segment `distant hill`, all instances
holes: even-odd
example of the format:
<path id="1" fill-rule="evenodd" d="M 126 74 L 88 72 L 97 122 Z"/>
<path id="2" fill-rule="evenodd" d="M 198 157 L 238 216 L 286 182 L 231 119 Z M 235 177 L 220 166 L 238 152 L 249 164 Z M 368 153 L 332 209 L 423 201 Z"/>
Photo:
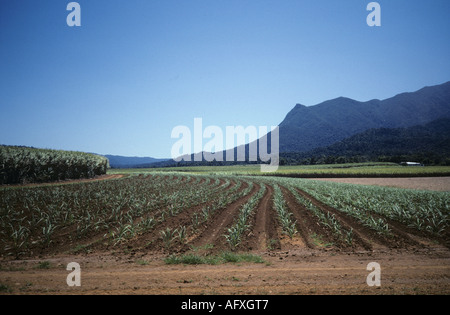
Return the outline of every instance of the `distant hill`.
<path id="1" fill-rule="evenodd" d="M 324 102 L 317 105 L 308 107 L 298 104 L 290 111 L 280 125 L 280 152 L 306 152 L 315 148 L 324 147 L 367 130 L 377 128 L 392 128 L 409 127 L 417 125 L 422 125 L 437 119 L 446 117 L 450 118 L 450 81 L 441 85 L 426 87 L 418 91 L 410 93 L 404 93 L 385 100 L 372 100 L 365 103 L 342 97 Z"/>
<path id="2" fill-rule="evenodd" d="M 150 157 L 132 157 L 113 155 L 104 155 L 109 161 L 111 168 L 134 168 L 147 167 L 152 164 L 155 163 L 166 161 L 168 159 L 158 159 Z"/>
<path id="3" fill-rule="evenodd" d="M 308 152 L 292 153 L 282 153 L 283 163 L 289 164 L 294 163 L 308 164 L 315 163 L 340 163 L 362 161 L 382 161 L 399 162 L 407 160 L 416 160 L 422 163 L 429 164 L 442 164 L 450 162 L 450 118 L 444 118 L 433 121 L 427 124 L 405 128 L 377 128 L 368 130 L 350 137 L 326 147 L 314 149 Z M 360 160 L 354 160 L 357 156 Z"/>

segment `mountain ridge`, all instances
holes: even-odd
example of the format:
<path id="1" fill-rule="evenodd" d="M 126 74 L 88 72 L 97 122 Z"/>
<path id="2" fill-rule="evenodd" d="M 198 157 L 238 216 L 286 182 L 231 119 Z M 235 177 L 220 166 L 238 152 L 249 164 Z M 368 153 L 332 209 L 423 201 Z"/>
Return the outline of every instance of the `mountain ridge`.
<path id="1" fill-rule="evenodd" d="M 112 155 L 106 154 L 108 155 L 101 155 L 103 156 L 107 158 L 108 158 L 111 168 L 135 168 L 140 167 L 143 165 L 149 165 L 154 163 L 163 162 L 168 160 L 170 159 L 160 159 L 149 157 L 133 157 L 116 155 Z"/>
<path id="2" fill-rule="evenodd" d="M 280 124 L 280 152 L 305 152 L 315 148 L 329 145 L 357 133 L 374 128 L 389 128 L 408 127 L 426 123 L 442 117 L 450 117 L 450 81 L 440 85 L 425 87 L 415 92 L 405 92 L 384 100 L 375 99 L 364 102 L 357 101 L 346 97 L 340 97 L 311 106 L 306 106 L 298 104 L 289 112 Z"/>
<path id="3" fill-rule="evenodd" d="M 314 163 L 324 163 L 328 164 L 353 162 L 358 161 L 401 162 L 408 159 L 417 160 L 425 164 L 446 164 L 450 163 L 450 118 L 441 118 L 423 125 L 419 125 L 410 127 L 390 128 L 376 128 L 367 130 L 335 143 L 326 147 L 317 148 L 307 152 L 301 153 L 285 153 L 281 154 L 282 160 L 281 164 L 310 164 L 314 159 Z"/>

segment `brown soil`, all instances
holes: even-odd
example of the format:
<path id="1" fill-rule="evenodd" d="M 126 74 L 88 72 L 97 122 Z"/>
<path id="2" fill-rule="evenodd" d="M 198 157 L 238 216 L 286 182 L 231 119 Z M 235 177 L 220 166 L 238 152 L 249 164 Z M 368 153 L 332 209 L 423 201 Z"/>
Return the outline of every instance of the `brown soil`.
<path id="1" fill-rule="evenodd" d="M 223 250 L 228 248 L 224 235 L 227 228 L 231 227 L 241 206 L 251 198 L 260 189 L 259 185 L 254 184 L 250 193 L 246 196 L 240 198 L 225 209 L 219 210 L 205 225 L 201 232 L 196 235 L 189 243 L 191 245 L 195 247 L 201 247 L 207 245 L 214 245 L 214 251 Z M 245 187 L 241 187 L 243 190 Z"/>
<path id="2" fill-rule="evenodd" d="M 162 223 L 158 224 L 157 228 L 145 234 L 141 235 L 134 240 L 132 240 L 126 244 L 127 248 L 135 248 L 139 249 L 143 248 L 147 251 L 156 251 L 165 253 L 170 252 L 172 253 L 185 251 L 188 246 L 177 246 L 178 244 L 167 249 L 162 240 L 160 232 L 167 229 L 175 229 L 183 226 L 187 228 L 192 225 L 192 218 L 194 213 L 201 211 L 201 209 L 210 205 L 207 203 L 202 203 L 187 209 L 185 209 L 175 216 L 169 218 Z M 233 182 L 225 189 L 227 190 L 231 189 L 237 183 Z M 219 187 L 223 185 L 224 181 L 219 185 Z M 243 185 L 240 189 L 244 189 L 245 185 Z M 193 232 L 189 228 L 188 233 Z"/>
<path id="3" fill-rule="evenodd" d="M 316 178 L 313 180 L 330 181 L 334 182 L 345 183 L 367 185 L 385 186 L 401 188 L 416 189 L 421 190 L 444 191 L 450 191 L 450 177 L 416 177 L 412 178 Z"/>
<path id="4" fill-rule="evenodd" d="M 251 232 L 247 234 L 247 238 L 242 244 L 241 248 L 248 248 L 250 251 L 255 250 L 264 251 L 269 249 L 271 250 L 275 249 L 280 251 L 281 246 L 277 228 L 276 213 L 273 207 L 273 189 L 270 185 L 266 185 L 266 191 L 257 208 L 256 213 L 252 218 L 250 225 L 253 227 Z"/>
<path id="5" fill-rule="evenodd" d="M 325 248 L 328 250 L 334 250 L 349 249 L 348 246 L 335 236 L 330 229 L 327 229 L 324 225 L 320 223 L 318 218 L 311 213 L 304 205 L 299 203 L 292 194 L 292 193 L 283 188 L 285 198 L 288 204 L 290 211 L 292 212 L 297 223 L 298 229 L 302 235 L 307 241 L 308 246 L 311 248 Z M 321 209 L 322 212 L 327 212 L 323 209 Z M 303 193 L 302 191 L 298 191 L 299 193 Z"/>
<path id="6" fill-rule="evenodd" d="M 47 257 L 35 260 L 1 262 L 0 281 L 5 289 L 1 294 L 78 294 L 83 295 L 124 294 L 178 295 L 191 294 L 243 294 L 266 295 L 279 294 L 286 295 L 311 294 L 450 294 L 450 258 L 449 251 L 444 249 L 436 249 L 413 252 L 392 250 L 339 253 L 308 249 L 255 253 L 261 255 L 266 262 L 261 264 L 249 263 L 213 265 L 166 265 L 161 256 L 149 254 L 144 252 L 127 254 L 123 253 L 97 253 L 88 255 Z M 66 269 L 68 262 L 78 262 L 81 268 L 81 287 L 70 287 L 65 283 L 69 273 Z M 378 262 L 381 268 L 381 287 L 369 287 L 365 280 L 370 272 L 366 270 L 369 262 Z M 43 261 L 51 262 L 48 269 L 38 269 L 39 263 Z"/>

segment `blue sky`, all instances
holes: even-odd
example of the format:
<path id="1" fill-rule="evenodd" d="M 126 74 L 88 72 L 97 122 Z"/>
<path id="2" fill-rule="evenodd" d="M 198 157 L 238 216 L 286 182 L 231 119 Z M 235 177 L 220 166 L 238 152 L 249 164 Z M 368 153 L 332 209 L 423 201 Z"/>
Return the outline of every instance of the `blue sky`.
<path id="1" fill-rule="evenodd" d="M 381 6 L 381 27 L 369 27 L 366 23 L 368 0 L 121 0 L 81 0 L 81 27 L 69 27 L 66 23 L 68 1 L 55 0 L 45 1 L 1 0 L 0 5 L 0 144 L 17 145 L 133 156 L 170 157 L 171 148 L 176 140 L 171 138 L 171 130 L 178 125 L 193 127 L 194 117 L 202 117 L 204 126 L 270 126 L 279 124 L 295 104 L 314 105 L 326 100 L 342 96 L 362 101 L 388 98 L 402 92 L 411 92 L 430 85 L 440 84 L 450 80 L 450 18 L 450 0 L 401 0 L 377 1 Z"/>

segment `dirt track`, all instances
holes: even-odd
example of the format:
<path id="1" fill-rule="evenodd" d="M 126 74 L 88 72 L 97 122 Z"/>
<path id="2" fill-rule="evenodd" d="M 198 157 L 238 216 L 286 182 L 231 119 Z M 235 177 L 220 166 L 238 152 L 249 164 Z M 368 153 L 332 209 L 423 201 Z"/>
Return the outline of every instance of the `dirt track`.
<path id="1" fill-rule="evenodd" d="M 50 262 L 50 269 L 36 269 L 38 260 L 3 263 L 0 272 L 1 283 L 7 285 L 12 294 L 79 294 L 83 295 L 120 294 L 214 294 L 265 295 L 280 294 L 284 295 L 299 294 L 450 294 L 450 256 L 448 250 L 438 250 L 410 253 L 399 251 L 348 253 L 335 253 L 324 251 L 296 250 L 267 253 L 261 253 L 267 264 L 235 264 L 187 266 L 181 265 L 165 265 L 161 257 L 141 255 L 124 255 L 116 256 L 109 253 L 84 256 L 63 256 L 45 259 Z M 81 287 L 69 287 L 66 283 L 66 278 L 70 271 L 66 271 L 67 264 L 72 261 L 79 262 L 81 269 Z M 381 268 L 381 287 L 371 287 L 366 284 L 366 279 L 370 272 L 366 270 L 369 262 L 378 262 Z"/>

